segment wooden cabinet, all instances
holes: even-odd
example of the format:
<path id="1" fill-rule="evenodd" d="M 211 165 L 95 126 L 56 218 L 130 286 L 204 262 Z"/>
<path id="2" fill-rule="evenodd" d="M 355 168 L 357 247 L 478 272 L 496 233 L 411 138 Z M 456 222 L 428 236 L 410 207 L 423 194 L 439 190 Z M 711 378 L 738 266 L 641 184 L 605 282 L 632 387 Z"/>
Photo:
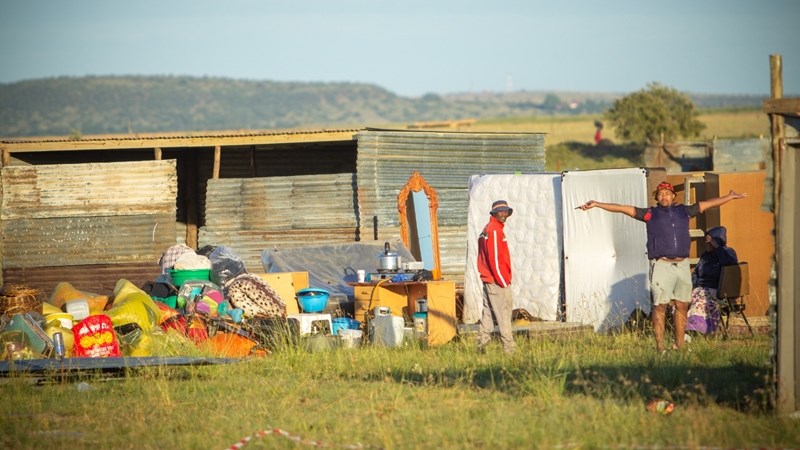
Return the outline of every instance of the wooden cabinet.
<path id="1" fill-rule="evenodd" d="M 412 322 L 411 318 L 417 307 L 417 300 L 423 298 L 427 299 L 428 345 L 439 345 L 449 342 L 456 334 L 457 324 L 455 302 L 455 283 L 450 281 L 404 282 L 393 283 L 387 280 L 382 280 L 378 282 L 360 283 L 353 283 L 355 319 L 365 324 L 367 314 L 372 316 L 376 307 L 387 306 L 391 309 L 391 314 L 404 317 L 409 327 Z"/>
<path id="2" fill-rule="evenodd" d="M 308 272 L 278 272 L 276 273 L 257 273 L 256 275 L 268 283 L 280 296 L 286 304 L 287 310 L 287 314 L 296 314 L 300 313 L 299 305 L 297 300 L 296 291 L 309 287 L 309 277 Z"/>

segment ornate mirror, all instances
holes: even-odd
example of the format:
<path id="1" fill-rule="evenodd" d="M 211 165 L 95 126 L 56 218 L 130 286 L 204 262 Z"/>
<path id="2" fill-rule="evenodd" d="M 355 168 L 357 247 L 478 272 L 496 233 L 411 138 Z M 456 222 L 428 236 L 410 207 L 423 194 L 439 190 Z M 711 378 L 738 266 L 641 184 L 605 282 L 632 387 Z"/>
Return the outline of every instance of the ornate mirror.
<path id="1" fill-rule="evenodd" d="M 417 260 L 424 262 L 424 268 L 431 271 L 435 280 L 441 279 L 441 266 L 438 235 L 438 225 L 437 220 L 438 198 L 436 191 L 432 188 L 418 172 L 414 171 L 406 184 L 398 194 L 398 207 L 400 222 L 401 239 Z"/>

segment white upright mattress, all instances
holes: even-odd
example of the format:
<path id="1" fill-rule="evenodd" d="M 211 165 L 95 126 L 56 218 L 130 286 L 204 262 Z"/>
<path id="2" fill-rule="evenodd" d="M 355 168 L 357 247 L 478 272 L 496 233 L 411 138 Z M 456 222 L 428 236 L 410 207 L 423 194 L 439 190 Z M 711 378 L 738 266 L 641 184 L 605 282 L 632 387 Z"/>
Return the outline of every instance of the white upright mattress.
<path id="1" fill-rule="evenodd" d="M 604 331 L 622 325 L 636 307 L 646 312 L 650 311 L 649 265 L 646 249 L 646 227 L 644 223 L 620 213 L 612 213 L 596 208 L 586 211 L 575 209 L 590 200 L 644 207 L 648 205 L 646 174 L 643 168 L 566 172 L 562 173 L 562 187 L 564 232 L 563 236 L 566 316 L 567 321 L 593 325 L 596 331 Z"/>
<path id="2" fill-rule="evenodd" d="M 463 318 L 463 323 L 475 323 L 480 319 L 482 312 L 482 287 L 477 270 L 477 238 L 488 221 L 492 203 L 496 200 L 506 200 L 515 212 L 506 222 L 505 233 L 508 240 L 512 263 L 512 291 L 514 299 L 514 308 L 523 308 L 535 317 L 552 321 L 557 319 L 560 301 L 561 283 L 562 224 L 561 175 L 552 173 L 536 173 L 538 174 L 476 175 L 470 178 L 467 238 L 467 261 L 466 265 Z"/>

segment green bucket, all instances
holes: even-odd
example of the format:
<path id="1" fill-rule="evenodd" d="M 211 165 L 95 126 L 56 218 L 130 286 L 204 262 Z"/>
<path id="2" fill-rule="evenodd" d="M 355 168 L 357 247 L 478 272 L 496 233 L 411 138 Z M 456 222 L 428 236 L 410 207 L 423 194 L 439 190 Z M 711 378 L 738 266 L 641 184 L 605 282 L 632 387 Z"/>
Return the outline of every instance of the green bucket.
<path id="1" fill-rule="evenodd" d="M 172 278 L 172 284 L 179 289 L 186 281 L 193 280 L 199 280 L 210 281 L 210 269 L 186 269 L 176 270 L 174 269 L 169 272 Z"/>

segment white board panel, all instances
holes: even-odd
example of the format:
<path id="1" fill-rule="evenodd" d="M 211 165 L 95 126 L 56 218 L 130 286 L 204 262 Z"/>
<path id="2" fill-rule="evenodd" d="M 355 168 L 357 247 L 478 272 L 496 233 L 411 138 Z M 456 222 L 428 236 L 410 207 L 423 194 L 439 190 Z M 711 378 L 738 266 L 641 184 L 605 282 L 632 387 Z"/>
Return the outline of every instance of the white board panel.
<path id="1" fill-rule="evenodd" d="M 564 237 L 564 260 L 566 321 L 593 325 L 596 331 L 605 331 L 622 325 L 634 309 L 639 308 L 646 312 L 650 311 L 649 265 L 646 249 L 646 227 L 644 223 L 620 213 L 613 213 L 597 208 L 585 211 L 576 208 L 590 200 L 644 207 L 648 205 L 646 173 L 643 168 L 587 171 L 569 171 L 562 174 Z"/>
<path id="2" fill-rule="evenodd" d="M 470 178 L 467 238 L 467 258 L 465 278 L 463 321 L 467 323 L 477 322 L 482 314 L 482 285 L 477 272 L 477 242 L 478 236 L 488 221 L 492 203 L 496 200 L 506 200 L 515 211 L 506 223 L 505 233 L 508 240 L 512 263 L 512 290 L 515 308 L 523 308 L 534 316 L 544 320 L 557 320 L 561 294 L 561 262 L 562 258 L 561 217 L 561 174 L 545 173 L 532 174 L 476 175 Z"/>

